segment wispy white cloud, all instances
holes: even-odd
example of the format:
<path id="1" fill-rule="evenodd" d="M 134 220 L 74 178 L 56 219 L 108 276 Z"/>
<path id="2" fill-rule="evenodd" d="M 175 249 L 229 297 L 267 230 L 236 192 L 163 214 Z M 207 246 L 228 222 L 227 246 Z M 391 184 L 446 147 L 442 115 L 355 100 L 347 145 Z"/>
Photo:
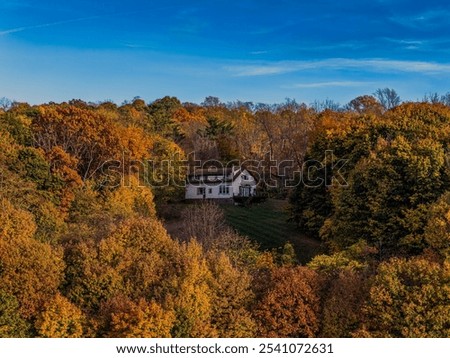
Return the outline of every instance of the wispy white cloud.
<path id="1" fill-rule="evenodd" d="M 430 73 L 450 73 L 450 64 L 433 62 L 419 61 L 396 60 L 380 59 L 367 59 L 365 60 L 344 60 L 342 64 L 345 68 L 346 65 L 350 68 L 359 68 L 363 69 L 365 68 L 383 72 L 388 72 L 392 71 L 397 72 L 407 72 Z"/>
<path id="2" fill-rule="evenodd" d="M 223 68 L 228 71 L 235 76 L 254 76 L 275 75 L 292 72 L 296 71 L 301 70 L 302 65 L 307 63 L 294 62 L 290 61 L 280 61 L 282 62 L 262 63 L 243 64 L 226 66 Z"/>
<path id="3" fill-rule="evenodd" d="M 266 54 L 269 52 L 265 50 L 261 50 L 259 51 L 253 51 L 249 53 L 252 55 L 261 55 Z"/>
<path id="4" fill-rule="evenodd" d="M 383 38 L 383 40 L 393 43 L 395 43 L 403 45 L 420 45 L 424 44 L 430 41 L 423 40 L 405 39 L 401 39 L 386 37 Z"/>
<path id="5" fill-rule="evenodd" d="M 307 51 L 324 51 L 345 50 L 343 49 L 354 50 L 361 49 L 369 46 L 368 42 L 356 41 L 346 41 L 344 42 L 335 42 L 326 44 L 320 43 L 307 43 L 302 46 L 293 46 L 296 50 Z"/>
<path id="6" fill-rule="evenodd" d="M 24 31 L 42 28 L 50 27 L 54 26 L 67 24 L 82 21 L 88 20 L 95 19 L 99 18 L 101 16 L 91 16 L 89 17 L 85 17 L 72 19 L 61 21 L 46 23 L 28 26 L 25 26 L 13 28 L 1 31 L 0 32 L 0 36 L 4 36 L 7 35 Z"/>
<path id="7" fill-rule="evenodd" d="M 304 88 L 308 89 L 317 88 L 338 87 L 359 87 L 363 86 L 372 85 L 374 84 L 374 82 L 354 81 L 330 81 L 328 82 L 320 82 L 304 83 L 300 83 L 289 86 L 287 87 L 290 88 Z"/>
<path id="8" fill-rule="evenodd" d="M 122 44 L 124 47 L 134 49 L 139 49 L 148 48 L 150 47 L 142 44 L 127 42 Z"/>
<path id="9" fill-rule="evenodd" d="M 442 26 L 448 26 L 448 19 L 450 16 L 450 11 L 442 9 L 435 9 L 431 10 L 428 10 L 424 12 L 413 15 L 405 16 L 403 15 L 393 16 L 389 18 L 392 21 L 406 27 L 413 28 L 434 28 Z"/>
<path id="10" fill-rule="evenodd" d="M 384 37 L 380 39 L 394 44 L 396 44 L 403 49 L 410 50 L 416 50 L 432 52 L 446 53 L 450 52 L 450 39 L 445 38 L 439 38 L 415 39 L 407 38 L 403 39 Z"/>
<path id="11" fill-rule="evenodd" d="M 446 73 L 450 73 L 450 64 L 442 63 L 419 61 L 409 61 L 382 59 L 359 59 L 331 58 L 330 59 L 306 61 L 286 61 L 258 63 L 255 62 L 225 66 L 225 70 L 229 71 L 234 76 L 254 76 L 277 75 L 308 70 L 359 70 L 375 72 L 406 72 L 431 74 Z"/>
<path id="12" fill-rule="evenodd" d="M 397 45 L 403 49 L 408 50 L 417 50 L 421 49 L 422 51 L 428 44 L 429 46 L 429 41 L 421 40 L 402 39 L 390 38 L 386 38 L 386 37 L 382 39 L 384 40 Z"/>

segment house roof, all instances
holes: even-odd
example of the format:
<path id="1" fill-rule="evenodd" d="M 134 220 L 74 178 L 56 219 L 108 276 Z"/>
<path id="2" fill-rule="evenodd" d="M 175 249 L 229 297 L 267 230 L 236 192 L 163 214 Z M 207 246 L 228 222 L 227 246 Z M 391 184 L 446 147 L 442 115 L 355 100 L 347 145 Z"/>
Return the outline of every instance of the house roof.
<path id="1" fill-rule="evenodd" d="M 233 168 L 222 168 L 212 167 L 210 168 L 194 169 L 194 171 L 189 173 L 188 176 L 204 176 L 208 175 L 212 176 L 217 175 L 230 175 L 232 172 Z"/>
<path id="2" fill-rule="evenodd" d="M 242 172 L 242 168 L 238 168 L 232 178 L 231 175 L 233 172 L 233 168 L 227 167 L 229 168 L 222 168 L 212 167 L 208 168 L 196 169 L 192 172 L 188 174 L 188 182 L 192 184 L 204 183 L 205 184 L 213 184 L 228 183 L 232 182 L 237 179 L 237 178 Z M 224 176 L 224 179 L 210 178 L 215 176 Z M 197 178 L 201 176 L 205 177 L 201 180 Z"/>
<path id="3" fill-rule="evenodd" d="M 230 179 L 224 179 L 226 180 L 218 179 L 212 179 L 214 180 L 206 179 L 201 180 L 195 179 L 191 179 L 190 177 L 187 181 L 188 184 L 215 184 L 230 183 L 234 180 Z"/>

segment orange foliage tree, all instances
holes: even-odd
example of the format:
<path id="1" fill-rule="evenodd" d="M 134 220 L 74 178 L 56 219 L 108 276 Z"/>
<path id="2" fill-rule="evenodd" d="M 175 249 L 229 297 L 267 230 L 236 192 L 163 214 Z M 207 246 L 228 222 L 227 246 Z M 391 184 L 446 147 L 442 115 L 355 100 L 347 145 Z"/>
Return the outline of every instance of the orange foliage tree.
<path id="1" fill-rule="evenodd" d="M 259 336 L 270 337 L 313 337 L 317 335 L 320 327 L 320 294 L 321 284 L 319 276 L 313 270 L 300 266 L 294 267 L 284 267 L 273 269 L 271 280 L 268 284 L 267 288 L 254 312 L 255 317 L 258 323 L 259 332 Z"/>

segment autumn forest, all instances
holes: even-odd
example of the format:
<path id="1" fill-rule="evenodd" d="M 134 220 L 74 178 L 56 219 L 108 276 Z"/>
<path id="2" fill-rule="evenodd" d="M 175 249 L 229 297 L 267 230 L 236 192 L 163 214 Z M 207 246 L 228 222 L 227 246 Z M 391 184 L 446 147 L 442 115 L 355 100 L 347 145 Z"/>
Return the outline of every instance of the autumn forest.
<path id="1" fill-rule="evenodd" d="M 421 102 L 402 102 L 394 90 L 385 88 L 356 98 L 342 106 L 330 100 L 305 105 L 292 100 L 272 105 L 241 102 L 222 103 L 217 97 L 207 97 L 202 104 L 182 103 L 175 97 L 165 97 L 149 103 L 138 97 L 118 105 L 111 101 L 92 103 L 81 100 L 35 105 L 0 99 L 0 337 L 450 337 L 450 95 L 426 95 Z M 219 163 L 247 163 L 258 178 L 258 201 L 243 203 L 250 211 L 266 199 L 284 201 L 289 224 L 320 247 L 320 253 L 304 261 L 288 242 L 271 250 L 262 248 L 257 241 L 238 232 L 224 220 L 224 203 L 207 201 L 185 202 L 183 182 L 194 157 L 197 162 L 213 160 Z M 171 234 L 166 223 L 179 221 L 188 234 L 182 239 Z M 284 164 L 274 169 L 273 162 Z"/>

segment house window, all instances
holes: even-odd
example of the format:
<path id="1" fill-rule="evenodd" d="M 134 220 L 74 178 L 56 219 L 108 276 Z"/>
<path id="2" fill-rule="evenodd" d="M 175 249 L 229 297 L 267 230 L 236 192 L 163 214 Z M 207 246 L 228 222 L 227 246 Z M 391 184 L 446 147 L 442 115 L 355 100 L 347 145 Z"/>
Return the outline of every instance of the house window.
<path id="1" fill-rule="evenodd" d="M 212 188 L 209 188 L 208 191 L 209 194 L 212 194 Z"/>
<path id="2" fill-rule="evenodd" d="M 204 187 L 200 187 L 198 188 L 197 189 L 197 195 L 204 195 L 205 193 L 205 189 Z"/>
<path id="3" fill-rule="evenodd" d="M 244 174 L 242 176 L 243 181 L 244 180 L 248 180 L 248 176 Z"/>
<path id="4" fill-rule="evenodd" d="M 219 188 L 219 194 L 226 195 L 224 194 L 229 194 L 229 186 L 223 185 L 222 184 Z"/>

